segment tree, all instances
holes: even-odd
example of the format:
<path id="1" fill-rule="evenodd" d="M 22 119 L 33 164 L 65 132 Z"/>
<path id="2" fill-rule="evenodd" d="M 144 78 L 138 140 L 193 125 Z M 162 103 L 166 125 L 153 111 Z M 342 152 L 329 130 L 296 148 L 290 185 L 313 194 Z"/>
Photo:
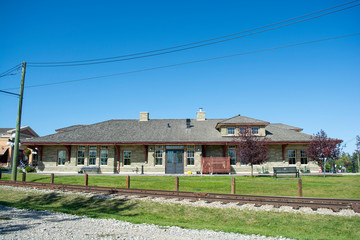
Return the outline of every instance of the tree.
<path id="1" fill-rule="evenodd" d="M 235 139 L 237 147 L 236 150 L 237 156 L 236 161 L 251 165 L 251 176 L 253 176 L 253 165 L 258 164 L 264 163 L 264 162 L 268 161 L 268 142 L 266 137 L 253 135 L 249 126 L 244 128 L 240 128 L 239 136 Z"/>
<path id="2" fill-rule="evenodd" d="M 325 132 L 326 131 L 320 130 L 317 134 L 313 136 L 311 141 L 308 146 L 306 152 L 308 157 L 317 162 L 320 167 L 322 167 L 324 174 L 324 178 L 325 176 L 325 168 L 326 160 L 335 159 L 337 159 L 340 154 L 340 145 L 342 141 L 343 140 L 329 138 Z"/>

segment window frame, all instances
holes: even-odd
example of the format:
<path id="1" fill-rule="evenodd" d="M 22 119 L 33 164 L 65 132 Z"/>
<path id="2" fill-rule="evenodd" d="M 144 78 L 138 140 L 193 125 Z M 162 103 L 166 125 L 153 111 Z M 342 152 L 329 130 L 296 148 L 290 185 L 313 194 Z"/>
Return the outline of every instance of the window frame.
<path id="1" fill-rule="evenodd" d="M 241 135 L 242 134 L 246 134 L 247 130 L 247 128 L 245 127 L 239 127 L 239 134 Z"/>
<path id="2" fill-rule="evenodd" d="M 296 150 L 288 150 L 288 161 L 289 165 L 295 165 L 296 163 Z M 290 152 L 293 152 L 294 154 L 294 156 L 290 156 Z M 292 162 L 294 163 L 291 163 Z"/>
<path id="3" fill-rule="evenodd" d="M 235 127 L 227 127 L 227 135 L 234 136 L 235 134 Z M 231 132 L 234 132 L 232 133 L 230 133 L 230 130 L 231 128 Z"/>
<path id="4" fill-rule="evenodd" d="M 308 164 L 308 160 L 307 155 L 305 150 L 300 150 L 300 158 L 301 164 Z"/>
<path id="5" fill-rule="evenodd" d="M 259 127 L 251 127 L 251 134 L 254 135 L 259 135 Z M 254 133 L 254 131 L 256 128 L 256 133 Z"/>
<path id="6" fill-rule="evenodd" d="M 131 164 L 131 151 L 123 151 L 123 165 L 126 166 L 130 166 Z M 129 155 L 129 157 L 126 156 L 127 152 Z M 128 164 L 127 162 L 128 159 Z"/>
<path id="7" fill-rule="evenodd" d="M 65 150 L 58 150 L 57 159 L 57 166 L 65 166 L 67 154 L 67 151 Z M 64 153 L 64 155 L 63 162 L 60 162 L 60 153 Z"/>
<path id="8" fill-rule="evenodd" d="M 109 165 L 108 164 L 109 154 L 108 146 L 101 146 L 100 149 L 100 165 L 105 166 Z M 105 153 L 106 151 L 106 157 L 103 157 L 102 154 Z M 103 164 L 103 159 L 106 159 L 105 164 Z"/>
<path id="9" fill-rule="evenodd" d="M 194 166 L 195 164 L 195 148 L 193 149 L 188 149 L 186 153 L 186 165 L 189 166 Z M 190 154 L 191 152 L 191 156 Z"/>
<path id="10" fill-rule="evenodd" d="M 88 157 L 88 165 L 91 166 L 96 166 L 97 152 L 97 146 L 89 146 Z M 95 152 L 95 156 L 91 156 L 90 152 Z M 94 164 L 92 164 L 92 160 L 94 159 Z"/>
<path id="11" fill-rule="evenodd" d="M 77 151 L 77 165 L 85 165 L 85 157 L 86 147 L 84 146 L 78 146 Z M 82 156 L 83 160 L 82 163 L 83 164 L 79 163 L 79 152 L 83 152 L 83 158 Z"/>
<path id="12" fill-rule="evenodd" d="M 164 151 L 163 149 L 157 149 L 156 151 L 155 149 L 154 158 L 154 162 L 155 166 L 161 166 L 163 165 L 163 161 Z M 158 163 L 159 160 L 161 164 Z"/>
<path id="13" fill-rule="evenodd" d="M 230 165 L 235 166 L 236 164 L 236 146 L 229 146 L 228 149 L 228 155 L 230 158 Z M 234 162 L 234 164 L 231 163 Z"/>

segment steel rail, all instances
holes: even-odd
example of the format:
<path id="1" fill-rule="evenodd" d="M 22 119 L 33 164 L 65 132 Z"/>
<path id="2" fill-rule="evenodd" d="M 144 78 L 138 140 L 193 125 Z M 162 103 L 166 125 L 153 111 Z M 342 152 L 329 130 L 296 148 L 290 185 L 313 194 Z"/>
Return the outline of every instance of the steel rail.
<path id="1" fill-rule="evenodd" d="M 343 199 L 321 198 L 295 197 L 272 196 L 252 195 L 224 194 L 214 193 L 192 192 L 177 191 L 155 190 L 144 189 L 126 188 L 91 186 L 56 184 L 47 183 L 27 182 L 0 180 L 0 185 L 5 185 L 23 187 L 31 187 L 66 191 L 83 192 L 87 192 L 104 194 L 127 195 L 135 195 L 141 197 L 175 198 L 181 200 L 185 199 L 193 201 L 220 202 L 224 203 L 249 204 L 255 204 L 255 206 L 268 205 L 273 205 L 274 207 L 289 206 L 294 208 L 307 207 L 314 209 L 323 208 L 331 209 L 334 211 L 338 211 L 344 209 L 352 210 L 356 212 L 360 213 L 360 199 Z"/>

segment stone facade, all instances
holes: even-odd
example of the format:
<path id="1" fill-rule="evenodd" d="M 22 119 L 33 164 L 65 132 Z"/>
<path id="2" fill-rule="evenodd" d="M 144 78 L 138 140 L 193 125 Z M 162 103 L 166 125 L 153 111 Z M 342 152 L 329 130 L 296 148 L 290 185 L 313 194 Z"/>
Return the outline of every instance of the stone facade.
<path id="1" fill-rule="evenodd" d="M 38 165 L 38 172 L 57 172 L 70 173 L 79 172 L 85 166 L 90 166 L 89 161 L 89 156 L 90 146 L 93 148 L 96 147 L 96 156 L 95 165 L 90 165 L 99 167 L 99 173 L 140 173 L 142 168 L 145 173 L 165 173 L 166 159 L 166 145 L 161 146 L 162 155 L 161 164 L 156 164 L 155 157 L 156 145 L 120 145 L 116 147 L 113 145 L 107 145 L 108 156 L 106 165 L 101 165 L 100 157 L 101 145 L 96 146 L 92 145 L 89 146 L 75 145 L 70 146 L 70 158 L 67 156 L 64 164 L 59 164 L 58 159 L 60 150 L 67 153 L 68 149 L 65 146 L 57 145 L 52 146 L 44 146 L 42 160 Z M 261 165 L 254 165 L 254 172 L 263 173 L 271 173 L 274 167 L 296 166 L 299 170 L 315 172 L 318 171 L 318 165 L 310 160 L 307 164 L 301 164 L 301 150 L 306 150 L 306 145 L 302 144 L 291 144 L 284 146 L 280 144 L 273 144 L 269 146 L 269 161 Z M 199 145 L 184 145 L 183 152 L 184 173 L 190 172 L 195 173 L 201 171 L 201 158 L 204 154 L 205 157 L 219 157 L 228 156 L 228 146 L 220 145 L 209 145 L 205 146 Z M 237 161 L 236 165 L 231 165 L 231 173 L 251 173 L 251 166 L 242 164 Z M 295 150 L 296 154 L 296 160 L 295 164 L 290 164 L 288 157 L 288 150 Z M 78 152 L 82 146 L 84 149 L 84 165 L 78 164 Z M 188 165 L 187 157 L 189 151 L 194 151 L 194 165 Z M 131 156 L 130 165 L 125 164 L 124 160 L 125 152 L 131 152 Z M 120 153 L 119 157 L 117 151 Z"/>

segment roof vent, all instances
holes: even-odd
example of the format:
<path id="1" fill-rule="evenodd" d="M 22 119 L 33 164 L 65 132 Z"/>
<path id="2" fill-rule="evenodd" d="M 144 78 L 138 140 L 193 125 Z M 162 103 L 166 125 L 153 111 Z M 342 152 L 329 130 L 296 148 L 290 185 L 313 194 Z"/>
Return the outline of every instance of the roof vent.
<path id="1" fill-rule="evenodd" d="M 191 120 L 190 119 L 186 119 L 186 128 L 191 128 L 192 127 L 191 124 Z"/>

